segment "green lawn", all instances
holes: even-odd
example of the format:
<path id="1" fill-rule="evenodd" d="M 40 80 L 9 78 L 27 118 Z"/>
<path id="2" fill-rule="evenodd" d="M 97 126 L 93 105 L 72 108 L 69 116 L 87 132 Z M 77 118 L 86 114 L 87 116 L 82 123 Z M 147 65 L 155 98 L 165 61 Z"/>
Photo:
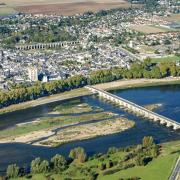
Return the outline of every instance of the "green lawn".
<path id="1" fill-rule="evenodd" d="M 101 180 L 107 180 L 111 179 L 112 180 L 116 180 L 119 178 L 124 178 L 139 177 L 143 180 L 168 180 L 168 178 L 171 173 L 173 166 L 176 162 L 178 155 L 179 154 L 172 154 L 172 155 L 160 157 L 156 159 L 151 162 L 146 166 L 140 166 L 135 167 L 125 170 L 119 171 L 119 172 L 112 175 L 109 175 L 98 178 Z"/>
<path id="2" fill-rule="evenodd" d="M 157 58 L 151 58 L 151 61 L 154 63 L 159 63 L 165 61 L 174 61 L 175 62 L 180 61 L 180 56 L 167 56 L 169 57 Z"/>

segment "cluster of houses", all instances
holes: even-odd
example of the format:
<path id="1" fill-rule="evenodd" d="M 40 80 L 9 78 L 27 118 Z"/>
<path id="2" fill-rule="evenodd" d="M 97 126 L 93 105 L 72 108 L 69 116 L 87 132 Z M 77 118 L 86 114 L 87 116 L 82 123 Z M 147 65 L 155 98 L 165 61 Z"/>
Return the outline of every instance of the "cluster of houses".
<path id="1" fill-rule="evenodd" d="M 45 46 L 45 48 L 22 48 L 14 49 L 9 48 L 7 49 L 0 47 L 0 89 L 7 88 L 9 83 L 15 83 L 30 82 L 39 80 L 44 82 L 63 79 L 80 74 L 87 76 L 93 71 L 115 67 L 130 68 L 131 63 L 149 56 L 146 52 L 140 56 L 140 53 L 137 54 L 131 50 L 137 50 L 141 45 L 152 46 L 154 42 L 158 42 L 157 46 L 159 54 L 163 53 L 159 50 L 166 45 L 172 47 L 174 52 L 178 52 L 179 43 L 179 32 L 172 32 L 142 35 L 131 28 L 134 25 L 164 24 L 168 23 L 157 14 L 155 15 L 146 12 L 142 9 L 133 9 L 131 10 L 117 10 L 100 17 L 94 14 L 78 15 L 70 17 L 54 15 L 41 15 L 19 14 L 12 17 L 6 17 L 2 19 L 2 22 L 12 21 L 12 23 L 8 23 L 8 27 L 15 33 L 23 32 L 39 25 L 44 28 L 56 26 L 61 27 L 73 36 L 78 37 L 78 43 L 73 45 L 73 47 L 69 45 L 62 47 Z M 21 39 L 18 45 L 27 46 L 26 38 Z M 122 44 L 115 44 L 117 37 L 123 38 Z M 82 23 L 77 23 L 67 24 L 73 19 L 82 21 Z M 60 26 L 61 22 L 65 24 L 64 26 Z M 168 38 L 169 43 L 165 42 Z M 42 42 L 40 46 L 44 47 Z M 2 40 L 0 37 L 0 43 Z"/>

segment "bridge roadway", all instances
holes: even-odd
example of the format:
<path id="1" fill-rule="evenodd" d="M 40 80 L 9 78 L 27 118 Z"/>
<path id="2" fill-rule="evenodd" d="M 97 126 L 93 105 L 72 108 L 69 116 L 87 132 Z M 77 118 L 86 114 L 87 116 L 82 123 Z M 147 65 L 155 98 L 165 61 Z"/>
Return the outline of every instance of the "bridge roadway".
<path id="1" fill-rule="evenodd" d="M 109 100 L 113 102 L 118 104 L 123 107 L 126 108 L 134 113 L 138 114 L 136 115 L 141 115 L 156 122 L 160 122 L 160 124 L 166 125 L 168 127 L 173 127 L 174 130 L 176 130 L 180 129 L 180 123 L 173 120 L 164 116 L 160 115 L 145 108 L 141 106 L 127 100 L 118 96 L 112 94 L 108 92 L 98 88 L 96 88 L 92 86 L 86 86 L 86 88 L 90 90 L 90 91 L 94 93 L 98 93 L 99 95 L 100 96 Z"/>

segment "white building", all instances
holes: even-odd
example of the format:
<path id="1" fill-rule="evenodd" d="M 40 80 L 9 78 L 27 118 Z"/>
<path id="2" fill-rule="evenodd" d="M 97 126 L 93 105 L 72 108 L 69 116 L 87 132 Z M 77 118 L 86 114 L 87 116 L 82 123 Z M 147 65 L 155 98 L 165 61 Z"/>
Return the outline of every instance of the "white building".
<path id="1" fill-rule="evenodd" d="M 36 67 L 29 67 L 28 70 L 28 76 L 31 82 L 36 81 L 38 81 L 38 71 Z"/>

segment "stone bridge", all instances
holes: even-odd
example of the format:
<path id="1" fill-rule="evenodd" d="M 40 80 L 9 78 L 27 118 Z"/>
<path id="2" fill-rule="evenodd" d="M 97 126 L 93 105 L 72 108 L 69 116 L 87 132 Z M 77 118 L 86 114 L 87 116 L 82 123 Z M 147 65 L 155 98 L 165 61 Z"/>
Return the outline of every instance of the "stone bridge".
<path id="1" fill-rule="evenodd" d="M 48 49 L 52 48 L 61 47 L 74 46 L 80 44 L 80 42 L 78 41 L 72 41 L 68 42 L 61 42 L 47 43 L 43 43 L 29 44 L 17 45 L 16 44 L 15 49 L 20 50 L 26 50 L 41 49 Z"/>
<path id="2" fill-rule="evenodd" d="M 129 101 L 118 96 L 112 94 L 101 89 L 90 86 L 87 86 L 85 87 L 94 93 L 98 93 L 99 95 L 100 96 L 109 100 L 125 108 L 133 113 L 137 114 L 138 115 L 142 116 L 146 118 L 167 126 L 167 127 L 171 127 L 175 130 L 176 130 L 180 129 L 180 123 L 177 122 L 171 119 L 164 116 L 160 115 L 145 108 L 141 106 Z"/>

